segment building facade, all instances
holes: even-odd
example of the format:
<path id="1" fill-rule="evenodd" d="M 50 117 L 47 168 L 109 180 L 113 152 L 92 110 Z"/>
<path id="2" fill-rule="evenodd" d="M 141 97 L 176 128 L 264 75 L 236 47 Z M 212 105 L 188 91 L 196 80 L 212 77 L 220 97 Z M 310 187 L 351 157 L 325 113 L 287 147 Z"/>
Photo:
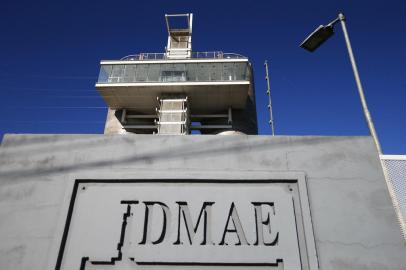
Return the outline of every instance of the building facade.
<path id="1" fill-rule="evenodd" d="M 166 52 L 162 54 L 137 54 L 115 61 L 102 61 L 100 74 L 96 87 L 110 108 L 106 123 L 105 135 L 49 135 L 9 134 L 4 137 L 0 150 L 0 269 L 155 269 L 274 269 L 297 270 L 381 269 L 404 270 L 406 263 L 406 249 L 388 191 L 377 151 L 370 136 L 349 137 L 323 136 L 262 136 L 257 134 L 252 68 L 246 57 L 218 52 L 198 54 L 191 51 L 192 14 L 166 16 L 169 36 Z M 171 18 L 186 19 L 186 27 L 171 27 Z M 231 134 L 235 136 L 219 136 L 214 134 Z M 187 136 L 197 132 L 205 135 Z"/>

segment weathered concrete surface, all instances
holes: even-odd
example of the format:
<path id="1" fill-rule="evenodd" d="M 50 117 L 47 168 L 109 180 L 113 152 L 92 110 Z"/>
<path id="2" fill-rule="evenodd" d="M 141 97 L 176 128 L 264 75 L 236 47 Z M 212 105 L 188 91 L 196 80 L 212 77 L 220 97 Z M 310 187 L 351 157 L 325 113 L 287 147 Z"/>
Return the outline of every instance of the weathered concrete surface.
<path id="1" fill-rule="evenodd" d="M 116 111 L 109 108 L 108 109 L 104 132 L 104 134 L 122 134 L 126 133 L 122 125 L 115 115 L 115 113 Z"/>
<path id="2" fill-rule="evenodd" d="M 100 179 L 167 178 L 179 176 L 192 178 L 198 176 L 243 171 L 306 172 L 308 192 L 320 269 L 380 269 L 406 269 L 406 245 L 402 244 L 402 239 L 380 166 L 377 153 L 371 137 L 316 137 L 222 136 L 159 136 L 126 134 L 110 136 L 104 135 L 5 135 L 0 150 L 0 269 L 54 269 L 74 180 L 79 178 Z"/>

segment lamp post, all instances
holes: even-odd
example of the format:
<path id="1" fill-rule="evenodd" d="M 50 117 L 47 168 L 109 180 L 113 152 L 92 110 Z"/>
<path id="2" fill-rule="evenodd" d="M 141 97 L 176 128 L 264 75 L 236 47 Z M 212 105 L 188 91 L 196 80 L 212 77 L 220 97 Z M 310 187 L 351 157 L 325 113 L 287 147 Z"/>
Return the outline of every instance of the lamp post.
<path id="1" fill-rule="evenodd" d="M 343 14 L 339 13 L 337 18 L 325 26 L 321 25 L 304 40 L 299 46 L 311 52 L 314 51 L 330 37 L 334 34 L 334 25 L 340 21 L 342 27 L 347 48 L 353 71 L 359 94 L 364 114 L 371 134 L 374 140 L 376 147 L 378 151 L 379 155 L 382 155 L 382 151 L 380 143 L 368 108 L 363 89 L 351 45 L 348 33 L 345 22 L 345 18 Z"/>
<path id="2" fill-rule="evenodd" d="M 299 46 L 309 51 L 313 52 L 330 37 L 334 34 L 333 28 L 336 23 L 340 22 L 342 27 L 347 48 L 353 71 L 365 117 L 370 131 L 371 136 L 372 136 L 379 154 L 379 158 L 383 171 L 384 176 L 393 205 L 395 209 L 404 239 L 406 242 L 406 224 L 403 220 L 398 200 L 397 201 L 392 183 L 389 179 L 387 169 L 381 158 L 382 152 L 381 148 L 369 110 L 365 98 L 363 89 L 351 45 L 345 22 L 345 18 L 343 14 L 339 13 L 337 18 L 325 26 L 321 25 L 302 42 Z"/>

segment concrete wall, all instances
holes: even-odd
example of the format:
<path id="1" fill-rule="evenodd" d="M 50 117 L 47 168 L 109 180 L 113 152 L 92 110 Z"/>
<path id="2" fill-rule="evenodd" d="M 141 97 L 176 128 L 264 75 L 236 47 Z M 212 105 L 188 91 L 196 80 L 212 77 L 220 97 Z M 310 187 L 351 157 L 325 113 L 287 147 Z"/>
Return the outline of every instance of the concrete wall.
<path id="1" fill-rule="evenodd" d="M 126 134 L 126 135 L 5 135 L 0 150 L 0 269 L 54 269 L 64 226 L 74 180 L 79 178 L 104 179 L 119 178 L 123 179 L 142 178 L 146 179 L 180 177 L 199 178 L 203 175 L 245 172 L 304 172 L 306 176 L 313 226 L 320 269 L 350 269 L 403 270 L 406 266 L 406 246 L 403 242 L 380 166 L 377 153 L 371 137 L 328 137 L 211 136 L 159 136 Z"/>

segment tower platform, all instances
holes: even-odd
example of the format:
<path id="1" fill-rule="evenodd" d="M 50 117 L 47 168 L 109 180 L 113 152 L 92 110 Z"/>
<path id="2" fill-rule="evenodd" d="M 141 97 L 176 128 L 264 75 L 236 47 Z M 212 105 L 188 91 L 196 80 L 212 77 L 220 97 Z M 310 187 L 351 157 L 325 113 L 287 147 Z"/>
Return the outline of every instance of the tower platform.
<path id="1" fill-rule="evenodd" d="M 245 108 L 249 94 L 253 92 L 252 69 L 248 59 L 240 55 L 228 54 L 222 54 L 212 59 L 200 59 L 196 58 L 186 59 L 151 60 L 147 58 L 147 60 L 101 61 L 101 68 L 99 78 L 96 87 L 108 106 L 112 109 L 135 109 L 141 113 L 154 113 L 157 103 L 157 97 L 167 94 L 182 94 L 187 96 L 192 113 L 199 114 L 215 113 L 221 111 L 225 111 L 229 108 L 238 109 Z"/>

